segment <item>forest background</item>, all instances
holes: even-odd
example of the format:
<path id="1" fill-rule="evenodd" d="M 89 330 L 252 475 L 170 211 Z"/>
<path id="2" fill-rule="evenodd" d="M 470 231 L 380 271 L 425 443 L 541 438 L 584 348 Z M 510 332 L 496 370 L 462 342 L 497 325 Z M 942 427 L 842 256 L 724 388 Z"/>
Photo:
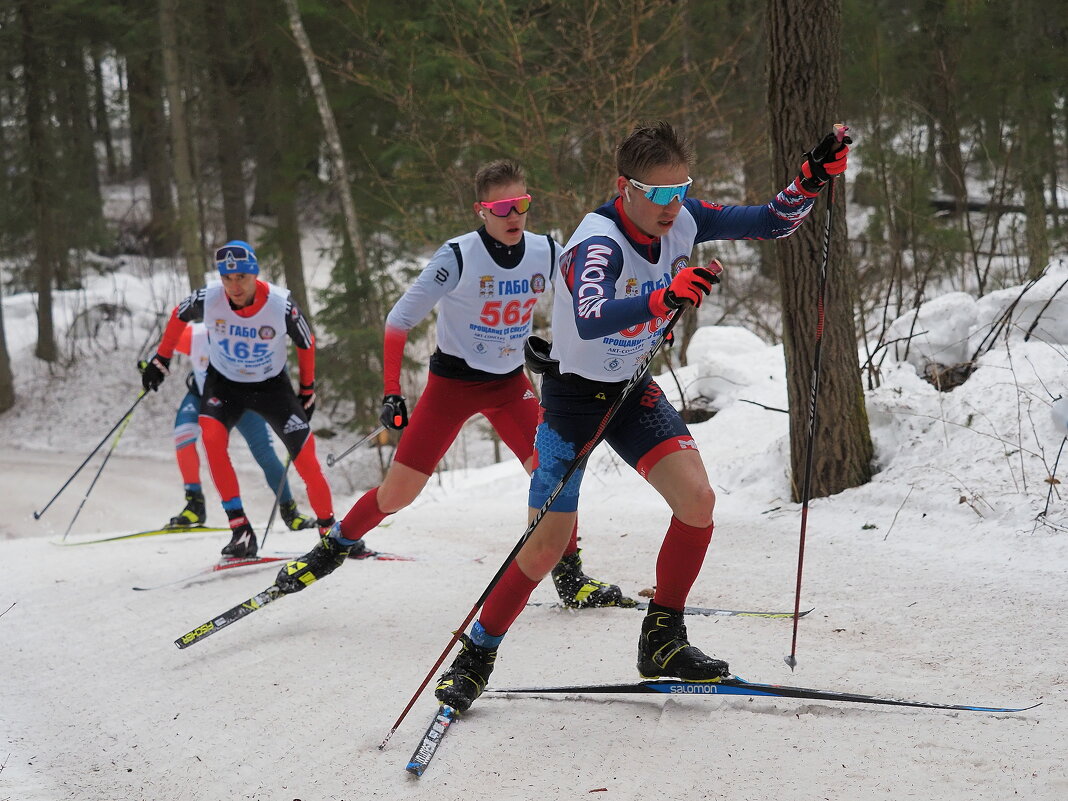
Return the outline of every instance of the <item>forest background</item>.
<path id="1" fill-rule="evenodd" d="M 925 300 L 959 288 L 982 294 L 1038 277 L 1065 242 L 1064 177 L 1068 164 L 1068 19 L 1054 0 L 767 0 L 558 0 L 551 3 L 461 0 L 396 5 L 355 0 L 158 0 L 6 0 L 0 11 L 0 293 L 37 293 L 38 356 L 60 374 L 86 348 L 108 348 L 106 340 L 73 336 L 131 314 L 119 304 L 86 307 L 80 327 L 56 331 L 51 293 L 79 291 L 88 275 L 119 268 L 126 254 L 173 261 L 195 287 L 204 283 L 210 249 L 228 239 L 249 239 L 311 317 L 320 337 L 321 394 L 343 425 L 366 429 L 377 415 L 381 389 L 379 358 L 383 316 L 411 275 L 444 239 L 471 228 L 472 174 L 486 160 L 509 155 L 523 162 L 536 206 L 529 228 L 566 239 L 584 213 L 611 197 L 616 142 L 639 122 L 665 118 L 685 130 L 697 147 L 693 195 L 723 203 L 764 203 L 798 171 L 803 153 L 840 119 L 856 133 L 848 182 L 835 203 L 864 209 L 851 230 L 836 222 L 835 300 L 856 332 L 845 352 L 868 354 L 857 375 L 869 389 L 878 384 L 881 357 L 908 347 L 908 337 L 887 341 L 890 323 Z M 702 321 L 745 325 L 769 342 L 810 342 L 815 323 L 815 282 L 805 280 L 804 297 L 790 295 L 796 278 L 772 244 L 719 243 L 694 257 L 718 256 L 728 264 L 728 279 Z M 311 227 L 331 232 L 332 285 L 309 296 L 301 257 L 301 239 Z M 32 398 L 18 398 L 0 318 L 0 412 Z M 812 361 L 789 357 L 794 387 L 806 387 Z M 931 365 L 934 382 L 968 366 Z M 796 323 L 789 308 L 807 299 L 810 313 Z M 158 311 L 161 324 L 177 298 L 164 298 Z M 811 105 L 820 124 L 798 126 Z M 698 326 L 689 314 L 683 340 Z"/>

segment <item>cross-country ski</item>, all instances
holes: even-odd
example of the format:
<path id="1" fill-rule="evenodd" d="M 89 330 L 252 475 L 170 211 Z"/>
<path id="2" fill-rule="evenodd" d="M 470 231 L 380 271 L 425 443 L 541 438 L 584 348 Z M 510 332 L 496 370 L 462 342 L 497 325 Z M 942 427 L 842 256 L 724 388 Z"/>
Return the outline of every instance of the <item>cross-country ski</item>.
<path id="1" fill-rule="evenodd" d="M 775 619 L 792 618 L 794 613 L 786 611 L 752 611 L 690 606 L 685 606 L 682 610 L 684 614 L 717 617 L 746 617 Z M 568 608 L 561 602 L 529 602 L 526 606 L 559 609 Z M 628 608 L 640 610 L 648 610 L 648 602 L 638 602 L 628 607 L 607 607 L 610 608 Z M 813 608 L 800 611 L 799 617 L 803 617 L 811 613 Z"/>
<path id="2" fill-rule="evenodd" d="M 925 702 L 848 692 L 832 691 L 750 682 L 736 676 L 714 682 L 694 682 L 663 680 L 653 680 L 631 683 L 508 688 L 487 688 L 486 692 L 499 695 L 520 694 L 553 695 L 660 694 L 675 696 L 705 696 L 714 695 L 757 696 L 924 708 L 942 710 L 972 711 L 994 713 L 1014 713 L 1036 708 L 1041 702 L 1021 707 L 999 707 L 937 702 Z"/>

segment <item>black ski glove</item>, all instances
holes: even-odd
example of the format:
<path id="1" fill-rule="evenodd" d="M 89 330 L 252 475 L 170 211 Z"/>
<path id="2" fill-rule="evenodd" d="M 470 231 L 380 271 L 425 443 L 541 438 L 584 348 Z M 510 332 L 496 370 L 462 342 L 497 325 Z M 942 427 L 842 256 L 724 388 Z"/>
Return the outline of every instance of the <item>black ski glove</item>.
<path id="1" fill-rule="evenodd" d="M 169 369 L 170 359 L 162 356 L 158 352 L 147 362 L 140 362 L 138 366 L 141 370 L 142 374 L 142 385 L 145 391 L 158 391 L 159 386 L 163 383 L 165 377 L 169 375 Z"/>
<path id="2" fill-rule="evenodd" d="M 382 407 L 379 419 L 383 426 L 392 430 L 400 430 L 407 426 L 408 422 L 408 414 L 404 397 L 397 395 L 386 395 L 383 400 Z"/>
<path id="3" fill-rule="evenodd" d="M 801 185 L 807 192 L 817 192 L 828 182 L 847 169 L 848 146 L 853 140 L 846 134 L 848 126 L 835 124 L 835 130 L 825 136 L 818 145 L 805 154 L 805 161 L 802 166 Z"/>

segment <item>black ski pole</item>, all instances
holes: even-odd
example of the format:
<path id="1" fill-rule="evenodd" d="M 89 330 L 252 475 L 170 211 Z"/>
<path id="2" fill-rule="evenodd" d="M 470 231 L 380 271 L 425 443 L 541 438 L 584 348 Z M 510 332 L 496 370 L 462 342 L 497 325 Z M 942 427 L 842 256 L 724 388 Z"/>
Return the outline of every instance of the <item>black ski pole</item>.
<path id="1" fill-rule="evenodd" d="M 275 489 L 274 500 L 260 547 L 264 548 L 274 519 L 279 508 L 281 491 L 285 484 L 289 468 L 292 464 L 292 457 L 287 457 L 281 478 Z"/>
<path id="2" fill-rule="evenodd" d="M 147 393 L 147 390 L 142 390 L 134 402 L 130 407 L 108 432 L 73 473 L 45 506 L 39 511 L 33 513 L 34 520 L 38 520 L 80 472 L 89 461 L 111 436 L 133 412 L 137 406 Z"/>
<path id="3" fill-rule="evenodd" d="M 132 417 L 132 414 L 128 414 L 123 420 L 115 435 L 111 445 L 106 454 L 92 481 L 86 491 L 62 538 L 65 541 L 94 487 L 105 468 L 111 456 L 115 450 Z"/>
<path id="4" fill-rule="evenodd" d="M 365 443 L 385 430 L 385 425 L 380 426 L 344 451 L 339 455 L 335 457 L 332 453 L 327 455 L 327 466 L 332 467 L 342 459 Z"/>
<path id="5" fill-rule="evenodd" d="M 832 177 L 829 188 L 822 260 L 818 281 L 817 304 L 817 323 L 810 391 L 810 402 L 808 434 L 802 495 L 802 503 L 791 651 L 784 659 L 793 671 L 797 664 L 796 653 L 804 555 L 815 443 L 817 427 L 817 403 L 820 385 L 822 340 L 825 316 L 825 293 L 831 240 L 835 182 Z M 834 124 L 834 132 L 839 142 L 843 140 L 849 128 L 840 124 Z"/>
<path id="6" fill-rule="evenodd" d="M 382 750 L 393 735 L 456 643 L 475 617 L 481 607 L 517 555 L 573 475 L 600 441 L 609 423 L 635 386 L 642 380 L 654 357 L 668 337 L 681 314 L 681 309 L 671 315 L 662 333 L 653 346 L 643 357 L 634 373 L 607 411 L 598 426 L 593 436 L 579 451 L 511 551 L 479 597 L 463 622 L 453 633 L 448 643 L 412 696 L 378 748 Z"/>

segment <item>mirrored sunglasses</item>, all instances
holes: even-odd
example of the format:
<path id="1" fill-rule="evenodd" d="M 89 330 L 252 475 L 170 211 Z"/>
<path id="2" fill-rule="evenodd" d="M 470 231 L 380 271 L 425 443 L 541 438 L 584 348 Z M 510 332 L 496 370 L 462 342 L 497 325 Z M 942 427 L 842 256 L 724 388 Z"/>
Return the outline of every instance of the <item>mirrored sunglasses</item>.
<path id="1" fill-rule="evenodd" d="M 523 214 L 527 212 L 530 206 L 532 198 L 530 194 L 526 194 L 518 197 L 510 198 L 487 202 L 481 201 L 479 202 L 482 207 L 489 210 L 494 216 L 503 218 L 508 216 L 513 209 L 519 214 Z"/>
<path id="2" fill-rule="evenodd" d="M 685 199 L 693 179 L 688 177 L 685 183 L 677 185 L 648 185 L 628 177 L 629 183 L 644 194 L 646 198 L 656 205 L 664 206 L 669 205 L 676 197 L 681 202 Z"/>

